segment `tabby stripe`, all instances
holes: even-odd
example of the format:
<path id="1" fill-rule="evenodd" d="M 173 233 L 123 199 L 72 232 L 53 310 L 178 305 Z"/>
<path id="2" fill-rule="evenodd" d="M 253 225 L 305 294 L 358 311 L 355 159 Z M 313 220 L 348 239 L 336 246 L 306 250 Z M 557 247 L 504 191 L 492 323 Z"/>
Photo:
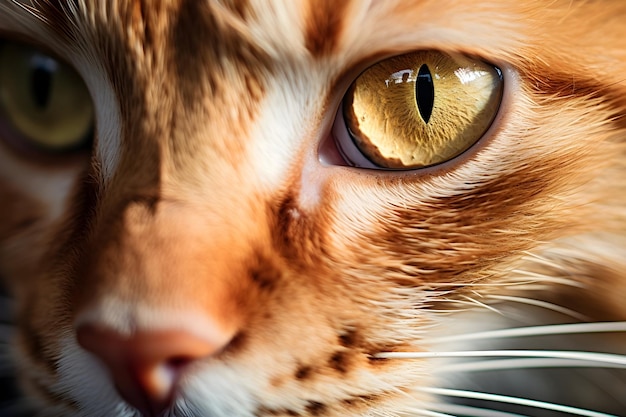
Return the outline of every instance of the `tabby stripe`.
<path id="1" fill-rule="evenodd" d="M 547 67 L 535 67 L 531 69 L 522 68 L 518 70 L 522 78 L 529 80 L 526 84 L 533 93 L 548 99 L 560 98 L 565 99 L 577 99 L 586 100 L 595 99 L 602 100 L 602 105 L 613 109 L 608 114 L 607 120 L 615 124 L 617 129 L 626 129 L 626 89 L 623 85 L 607 84 L 595 78 L 584 77 L 580 78 L 572 78 L 571 73 L 555 72 Z"/>
<path id="2" fill-rule="evenodd" d="M 309 0 L 308 7 L 309 5 L 308 14 L 305 18 L 306 25 L 305 42 L 306 47 L 313 57 L 318 58 L 333 54 L 339 50 L 341 43 L 340 42 L 344 27 L 344 19 L 350 17 L 348 10 L 351 2 L 347 0 L 342 1 L 328 0 Z"/>

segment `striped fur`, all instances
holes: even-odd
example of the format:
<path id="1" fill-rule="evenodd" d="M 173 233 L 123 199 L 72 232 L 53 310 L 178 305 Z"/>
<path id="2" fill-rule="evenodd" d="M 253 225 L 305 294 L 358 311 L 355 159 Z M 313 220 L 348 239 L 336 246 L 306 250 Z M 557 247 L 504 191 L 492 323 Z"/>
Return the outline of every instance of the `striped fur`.
<path id="1" fill-rule="evenodd" d="M 430 332 L 442 332 L 464 318 L 450 313 L 465 309 L 468 298 L 485 300 L 526 290 L 531 274 L 570 279 L 585 288 L 544 284 L 532 294 L 599 320 L 626 320 L 626 118 L 626 3 L 618 1 L 412 1 L 116 0 L 0 0 L 0 37 L 23 40 L 51 51 L 80 71 L 94 99 L 98 123 L 94 153 L 43 161 L 17 153 L 0 139 L 0 273 L 17 302 L 17 353 L 22 387 L 48 414 L 70 416 L 134 416 L 116 393 L 101 365 L 75 343 L 74 324 L 89 315 L 126 334 L 135 326 L 155 327 L 208 314 L 234 339 L 224 352 L 198 367 L 183 386 L 175 414 L 219 417 L 409 415 L 432 399 L 414 389 L 436 384 L 431 360 L 402 362 L 372 358 L 379 351 L 426 350 Z M 323 162 L 336 109 L 351 81 L 368 66 L 387 57 L 422 48 L 458 52 L 489 61 L 504 69 L 505 91 L 500 114 L 483 139 L 466 154 L 442 166 L 406 173 L 363 170 Z"/>

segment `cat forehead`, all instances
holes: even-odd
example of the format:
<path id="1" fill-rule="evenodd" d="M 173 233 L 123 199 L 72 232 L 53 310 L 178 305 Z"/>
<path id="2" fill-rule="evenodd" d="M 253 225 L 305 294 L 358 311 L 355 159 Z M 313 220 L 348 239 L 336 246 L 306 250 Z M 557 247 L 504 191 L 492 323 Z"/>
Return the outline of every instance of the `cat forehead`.
<path id="1" fill-rule="evenodd" d="M 519 16 L 546 7 L 542 1 L 530 1 L 522 7 L 514 1 L 496 2 L 492 0 L 452 2 L 444 5 L 431 1 L 404 2 L 399 0 L 349 0 L 338 2 L 330 0 L 298 0 L 277 2 L 268 0 L 118 0 L 114 1 L 50 0 L 35 2 L 28 0 L 13 0 L 0 5 L 6 12 L 6 22 L 25 11 L 70 43 L 93 34 L 103 33 L 110 37 L 116 31 L 120 38 L 132 40 L 136 45 L 148 50 L 153 45 L 160 48 L 171 42 L 181 46 L 180 36 L 204 39 L 204 47 L 234 38 L 243 43 L 253 43 L 270 50 L 290 49 L 290 53 L 302 53 L 309 56 L 320 57 L 357 48 L 375 50 L 380 47 L 399 48 L 406 43 L 417 47 L 422 43 L 435 47 L 441 42 L 449 43 L 462 40 L 464 44 L 484 45 L 495 48 L 497 44 L 510 47 L 523 41 L 521 33 L 515 33 L 511 29 L 524 29 Z M 420 38 L 411 35 L 419 30 Z"/>
<path id="2" fill-rule="evenodd" d="M 25 11 L 33 17 L 37 18 L 61 38 L 70 41 L 75 41 L 81 34 L 102 32 L 110 36 L 115 28 L 121 38 L 141 43 L 140 47 L 146 49 L 156 46 L 160 48 L 171 42 L 179 44 L 181 33 L 190 38 L 204 38 L 204 45 L 215 45 L 220 41 L 228 41 L 228 37 L 237 38 L 239 42 L 267 43 L 273 32 L 284 46 L 297 39 L 314 55 L 331 52 L 341 36 L 343 21 L 351 15 L 345 11 L 350 9 L 351 1 L 337 2 L 326 0 L 320 1 L 298 0 L 283 2 L 236 0 L 223 1 L 219 0 L 204 1 L 188 0 L 119 0 L 113 1 L 53 0 L 38 2 L 26 0 L 14 0 L 0 6 L 8 9 L 8 13 Z"/>

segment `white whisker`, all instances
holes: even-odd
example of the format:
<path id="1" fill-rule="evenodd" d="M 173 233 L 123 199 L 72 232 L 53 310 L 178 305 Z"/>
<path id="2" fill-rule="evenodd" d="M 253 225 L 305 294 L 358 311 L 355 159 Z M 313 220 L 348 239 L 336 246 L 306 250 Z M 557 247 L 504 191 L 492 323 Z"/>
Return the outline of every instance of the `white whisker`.
<path id="1" fill-rule="evenodd" d="M 511 338 L 518 337 L 530 337 L 534 336 L 574 334 L 601 333 L 626 332 L 626 322 L 606 322 L 586 323 L 564 324 L 540 326 L 533 326 L 517 328 L 487 331 L 442 337 L 429 340 L 429 342 L 434 344 L 474 340 Z"/>
<path id="2" fill-rule="evenodd" d="M 581 282 L 570 279 L 551 276 L 533 272 L 529 271 L 516 270 L 512 270 L 510 274 L 518 274 L 523 277 L 524 281 L 528 281 L 528 277 L 534 278 L 533 279 L 532 283 L 536 284 L 539 283 L 543 283 L 558 284 L 566 286 L 581 288 L 585 289 L 585 285 Z"/>
<path id="3" fill-rule="evenodd" d="M 436 358 L 467 358 L 478 357 L 482 358 L 489 357 L 507 357 L 540 358 L 569 359 L 590 362 L 606 363 L 626 366 L 626 356 L 622 355 L 605 353 L 574 351 L 536 350 L 486 350 L 482 351 L 461 351 L 439 352 L 382 352 L 372 355 L 376 358 L 393 359 L 413 359 Z"/>
<path id="4" fill-rule="evenodd" d="M 407 410 L 411 412 L 411 417 L 416 417 L 420 416 L 427 417 L 456 417 L 456 416 L 452 414 L 448 414 L 435 411 L 431 411 L 422 409 L 414 409 L 410 410 Z"/>
<path id="5" fill-rule="evenodd" d="M 475 299 L 467 296 L 463 297 L 471 304 L 476 305 L 482 308 L 484 308 L 493 312 L 497 314 L 502 315 L 502 313 L 494 307 L 486 304 Z"/>
<path id="6" fill-rule="evenodd" d="M 491 360 L 467 362 L 449 364 L 438 368 L 435 372 L 440 373 L 469 372 L 494 371 L 517 369 L 546 368 L 583 368 L 587 367 L 600 368 L 624 369 L 626 366 L 621 364 L 607 363 L 608 362 L 599 363 L 595 361 L 589 362 L 581 360 L 543 358 L 526 358 L 524 359 L 515 359 Z"/>
<path id="7" fill-rule="evenodd" d="M 570 406 L 535 400 L 523 398 L 494 394 L 454 389 L 425 387 L 421 387 L 417 390 L 431 394 L 445 396 L 491 401 L 519 405 L 547 410 L 557 411 L 574 415 L 589 417 L 619 417 L 614 415 Z"/>
<path id="8" fill-rule="evenodd" d="M 529 417 L 526 415 L 495 410 L 491 410 L 482 408 L 465 405 L 441 403 L 429 404 L 426 406 L 431 409 L 450 414 L 454 416 L 465 415 L 476 417 Z"/>
<path id="9" fill-rule="evenodd" d="M 562 265 L 557 262 L 555 262 L 544 256 L 541 256 L 535 253 L 525 252 L 525 258 L 530 261 L 534 263 L 546 266 L 558 271 L 563 271 L 564 269 L 563 265 Z"/>
<path id="10" fill-rule="evenodd" d="M 570 309 L 551 303 L 535 299 L 522 297 L 506 296 L 502 296 L 492 295 L 488 297 L 495 300 L 515 302 L 535 306 L 557 312 L 571 317 L 581 321 L 588 321 L 589 319 L 587 316 Z"/>

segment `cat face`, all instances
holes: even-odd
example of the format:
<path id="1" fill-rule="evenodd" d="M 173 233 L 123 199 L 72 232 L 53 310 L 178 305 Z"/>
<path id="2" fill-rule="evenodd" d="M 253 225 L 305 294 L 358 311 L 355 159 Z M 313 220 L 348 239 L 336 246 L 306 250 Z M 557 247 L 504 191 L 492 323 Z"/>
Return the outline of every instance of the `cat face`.
<path id="1" fill-rule="evenodd" d="M 626 6 L 618 2 L 477 2 L 323 1 L 273 2 L 164 0 L 153 2 L 118 0 L 110 2 L 0 2 L 0 93 L 4 93 L 0 135 L 0 270 L 16 302 L 19 373 L 25 390 L 51 415 L 101 416 L 170 415 L 219 416 L 335 416 L 424 414 L 432 400 L 422 388 L 434 385 L 433 361 L 381 358 L 381 352 L 428 351 L 432 332 L 444 332 L 467 302 L 488 303 L 538 281 L 545 287 L 564 270 L 589 270 L 595 281 L 584 293 L 591 301 L 613 288 L 601 311 L 623 318 L 624 279 L 613 273 L 596 273 L 598 263 L 617 269 L 624 264 L 624 132 L 626 49 L 623 45 Z M 43 109 L 73 109 L 26 122 L 12 112 L 10 83 L 20 74 L 13 62 L 23 62 L 30 75 L 23 92 Z M 608 241 L 600 262 L 589 247 L 591 241 Z M 73 107 L 54 101 L 57 94 L 74 96 Z M 398 92 L 407 85 L 410 99 Z M 401 141 L 415 135 L 423 142 Z"/>

